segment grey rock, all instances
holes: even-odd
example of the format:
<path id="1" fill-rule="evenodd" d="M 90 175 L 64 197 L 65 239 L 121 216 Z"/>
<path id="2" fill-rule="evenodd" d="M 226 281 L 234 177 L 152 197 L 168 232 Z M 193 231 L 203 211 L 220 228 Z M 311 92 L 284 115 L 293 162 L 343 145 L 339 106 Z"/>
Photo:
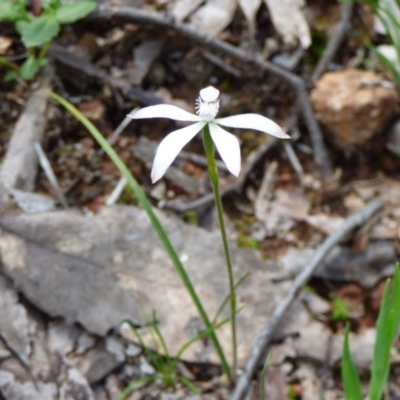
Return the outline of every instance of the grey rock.
<path id="1" fill-rule="evenodd" d="M 7 371 L 0 371 L 0 391 L 4 398 L 12 400 L 55 400 L 57 392 L 57 386 L 53 383 L 44 383 L 39 381 L 36 386 L 30 381 L 22 383 L 15 380 L 15 376 L 11 373 Z"/>
<path id="2" fill-rule="evenodd" d="M 18 289 L 35 305 L 50 315 L 64 317 L 67 323 L 79 322 L 90 332 L 102 336 L 112 329 L 118 329 L 122 320 L 129 319 L 137 325 L 143 325 L 144 318 L 138 304 L 144 307 L 144 312 L 150 316 L 152 309 L 156 310 L 160 328 L 172 355 L 190 338 L 190 321 L 197 317 L 196 309 L 143 210 L 133 207 L 113 207 L 104 207 L 95 215 L 71 210 L 27 215 L 5 216 L 0 219 L 0 252 L 4 273 L 11 278 Z M 159 217 L 187 270 L 206 310 L 212 317 L 228 292 L 227 273 L 219 233 L 211 233 L 183 223 L 177 219 L 168 217 L 159 211 Z M 252 275 L 239 287 L 237 295 L 239 304 L 247 304 L 247 308 L 238 315 L 239 359 L 243 362 L 246 358 L 252 341 L 284 294 L 287 287 L 286 283 L 275 286 L 268 278 L 268 270 L 255 251 L 239 249 L 231 243 L 234 272 L 236 280 L 250 270 Z M 185 358 L 198 360 L 199 354 L 216 362 L 216 355 L 201 343 L 196 343 L 184 354 Z M 227 358 L 231 357 L 229 324 L 220 328 L 219 333 Z M 145 342 L 151 344 L 150 335 L 144 336 Z"/>
<path id="3" fill-rule="evenodd" d="M 2 340 L 16 353 L 21 361 L 27 366 L 29 363 L 29 357 L 31 353 L 31 340 L 35 330 L 35 324 L 32 319 L 30 319 L 24 307 L 19 302 L 17 293 L 6 279 L 0 275 L 0 332 Z"/>
<path id="4" fill-rule="evenodd" d="M 83 359 L 81 359 L 77 368 L 85 377 L 90 384 L 94 384 L 98 382 L 107 376 L 111 372 L 121 365 L 121 362 L 117 360 L 115 356 L 106 350 L 104 344 L 99 344 L 96 348 L 92 349 L 85 354 Z"/>
<path id="5" fill-rule="evenodd" d="M 67 375 L 67 381 L 63 383 L 60 389 L 59 400 L 77 400 L 75 399 L 84 400 L 94 400 L 94 395 L 90 386 L 87 380 L 81 374 L 78 370 L 74 368 L 69 368 Z"/>
<path id="6" fill-rule="evenodd" d="M 71 352 L 74 348 L 78 339 L 80 332 L 80 330 L 75 326 L 67 324 L 64 322 L 58 322 L 50 326 L 48 330 L 48 334 L 49 346 L 51 350 L 56 352 L 61 355 L 64 356 Z"/>

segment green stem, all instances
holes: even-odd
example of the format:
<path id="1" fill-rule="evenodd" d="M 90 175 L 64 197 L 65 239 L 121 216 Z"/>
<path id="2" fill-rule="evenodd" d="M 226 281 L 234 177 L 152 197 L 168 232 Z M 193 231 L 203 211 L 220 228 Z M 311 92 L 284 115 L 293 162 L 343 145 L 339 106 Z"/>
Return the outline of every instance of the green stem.
<path id="1" fill-rule="evenodd" d="M 79 121 L 84 125 L 110 158 L 125 178 L 143 207 L 169 256 L 181 278 L 188 292 L 194 303 L 206 329 L 210 329 L 212 325 L 208 316 L 197 294 L 187 273 L 166 233 L 153 210 L 151 205 L 144 192 L 125 164 L 95 126 L 75 107 L 69 102 L 62 97 L 51 91 L 46 93 L 63 106 Z M 223 350 L 215 333 L 214 330 L 210 330 L 210 336 L 216 351 L 220 359 L 223 369 L 230 379 L 231 378 L 229 366 L 226 360 Z"/>
<path id="2" fill-rule="evenodd" d="M 232 265 L 229 248 L 225 225 L 223 214 L 223 210 L 219 187 L 219 178 L 215 160 L 214 147 L 208 125 L 206 125 L 203 130 L 204 145 L 207 157 L 208 165 L 208 171 L 213 188 L 218 217 L 222 239 L 225 258 L 228 272 L 229 284 L 229 296 L 231 312 L 232 347 L 233 357 L 231 376 L 232 381 L 235 381 L 237 362 L 237 350 L 236 327 L 236 296 Z"/>
<path id="3" fill-rule="evenodd" d="M 3 65 L 8 68 L 14 71 L 19 71 L 19 66 L 15 63 L 6 59 L 7 58 L 1 57 L 0 58 L 0 65 Z"/>
<path id="4" fill-rule="evenodd" d="M 39 54 L 38 59 L 39 64 L 41 63 L 43 59 L 47 56 L 49 48 L 50 48 L 51 41 L 47 41 L 49 42 L 44 43 L 41 49 Z"/>

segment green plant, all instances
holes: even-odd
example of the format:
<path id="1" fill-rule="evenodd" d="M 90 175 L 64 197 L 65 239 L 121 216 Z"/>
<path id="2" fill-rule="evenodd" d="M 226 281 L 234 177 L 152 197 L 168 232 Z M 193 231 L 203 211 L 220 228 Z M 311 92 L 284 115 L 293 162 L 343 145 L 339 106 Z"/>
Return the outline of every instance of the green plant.
<path id="1" fill-rule="evenodd" d="M 349 311 L 346 306 L 342 298 L 337 297 L 332 300 L 332 311 L 331 320 L 334 321 L 344 321 L 348 320 L 349 316 Z"/>
<path id="2" fill-rule="evenodd" d="M 195 394 L 201 395 L 200 390 L 191 382 L 186 378 L 180 375 L 177 370 L 178 363 L 183 354 L 191 345 L 205 337 L 229 321 L 230 318 L 227 318 L 215 325 L 210 327 L 189 340 L 183 345 L 174 357 L 171 357 L 167 346 L 163 336 L 159 329 L 155 311 L 153 309 L 152 320 L 148 326 L 153 332 L 153 345 L 155 350 L 149 348 L 144 342 L 143 338 L 135 326 L 128 320 L 124 321 L 132 330 L 148 359 L 156 370 L 155 374 L 140 378 L 130 383 L 122 392 L 117 400 L 123 400 L 136 388 L 142 384 L 152 382 L 160 379 L 166 387 L 174 386 L 179 382 L 191 390 Z"/>
<path id="3" fill-rule="evenodd" d="M 40 68 L 46 65 L 48 61 L 46 57 L 52 40 L 58 35 L 61 25 L 74 22 L 84 17 L 94 10 L 96 6 L 95 0 L 80 0 L 73 3 L 68 3 L 64 4 L 59 0 L 33 0 L 32 12 L 27 10 L 28 0 L 0 0 L 0 20 L 14 23 L 15 28 L 27 50 L 27 56 L 24 62 L 20 66 L 2 57 L 0 63 L 9 69 L 3 78 L 7 81 L 11 80 L 19 76 L 26 80 L 33 78 Z"/>
<path id="4" fill-rule="evenodd" d="M 151 205 L 144 192 L 121 159 L 106 140 L 92 123 L 70 103 L 60 96 L 52 92 L 47 93 L 62 105 L 78 120 L 85 126 L 111 159 L 132 189 L 148 215 L 155 231 L 158 235 L 195 305 L 205 327 L 209 334 L 224 370 L 232 384 L 235 382 L 237 361 L 236 315 L 238 311 L 237 306 L 236 293 L 237 283 L 235 283 L 227 233 L 225 227 L 219 184 L 219 177 L 216 165 L 214 144 L 230 172 L 236 176 L 240 173 L 241 164 L 240 145 L 236 137 L 223 129 L 220 125 L 230 127 L 258 130 L 283 139 L 290 138 L 275 122 L 263 116 L 256 114 L 243 114 L 222 118 L 216 118 L 219 107 L 219 99 L 220 91 L 211 86 L 201 90 L 196 105 L 198 115 L 190 113 L 176 106 L 164 104 L 155 105 L 143 108 L 129 115 L 132 119 L 153 118 L 168 118 L 180 121 L 193 121 L 193 124 L 170 133 L 167 137 L 163 139 L 157 149 L 151 173 L 151 178 L 153 183 L 161 178 L 185 144 L 193 138 L 199 131 L 203 129 L 203 139 L 208 165 L 208 172 L 214 192 L 216 206 L 228 276 L 229 288 L 229 294 L 217 313 L 217 317 L 225 304 L 229 302 L 232 340 L 232 365 L 230 369 L 212 325 L 182 263 L 153 210 Z M 246 274 L 239 283 L 246 279 Z"/>
<path id="5" fill-rule="evenodd" d="M 259 245 L 259 242 L 255 239 L 243 234 L 238 237 L 237 242 L 239 247 L 246 248 L 258 249 Z"/>
<path id="6" fill-rule="evenodd" d="M 268 364 L 272 355 L 272 351 L 270 351 L 264 363 L 264 365 L 261 373 L 260 382 L 260 394 L 261 400 L 265 400 L 266 399 L 265 390 L 265 381 Z"/>
<path id="7" fill-rule="evenodd" d="M 161 104 L 146 107 L 136 111 L 128 116 L 133 119 L 166 118 L 178 121 L 186 121 L 194 123 L 186 127 L 172 132 L 161 141 L 156 152 L 151 172 L 151 178 L 153 183 L 159 180 L 165 173 L 184 146 L 197 134 L 202 131 L 203 142 L 207 160 L 208 173 L 212 186 L 227 270 L 229 289 L 229 300 L 231 315 L 232 364 L 230 375 L 231 383 L 235 382 L 237 362 L 237 348 L 236 307 L 237 303 L 232 262 L 225 222 L 220 192 L 219 177 L 215 156 L 215 149 L 219 153 L 229 172 L 236 176 L 240 174 L 241 164 L 241 152 L 238 138 L 221 127 L 226 127 L 256 130 L 283 139 L 291 138 L 275 122 L 261 115 L 252 113 L 246 114 L 241 114 L 223 118 L 216 118 L 219 110 L 220 102 L 220 91 L 212 86 L 208 86 L 200 91 L 195 107 L 196 114 L 189 113 L 185 110 L 173 105 Z"/>
<path id="8" fill-rule="evenodd" d="M 398 16 L 400 13 L 400 0 L 395 0 L 395 2 L 391 2 L 386 0 L 357 0 L 362 3 L 369 4 L 382 25 L 386 33 L 390 43 L 390 45 L 384 45 L 376 47 L 371 46 L 371 50 L 374 51 L 379 60 L 392 76 L 396 84 L 398 92 L 400 93 L 400 22 Z M 356 0 L 341 0 L 343 2 L 354 1 Z"/>
<path id="9" fill-rule="evenodd" d="M 128 184 L 150 219 L 152 225 L 181 279 L 192 300 L 209 335 L 220 360 L 224 371 L 230 379 L 230 369 L 224 353 L 219 341 L 214 331 L 214 326 L 211 322 L 204 308 L 180 259 L 167 234 L 158 219 L 152 208 L 151 204 L 147 198 L 143 190 L 116 152 L 89 119 L 83 115 L 80 111 L 69 102 L 62 97 L 53 92 L 49 91 L 47 93 L 73 115 L 78 121 L 82 123 L 110 158 L 119 170 L 122 176 L 126 178 Z"/>
<path id="10" fill-rule="evenodd" d="M 397 335 L 400 322 L 400 265 L 396 264 L 395 272 L 393 284 L 389 278 L 386 283 L 376 327 L 377 331 L 371 369 L 371 379 L 369 389 L 368 400 L 381 400 L 389 374 L 391 346 Z M 343 354 L 341 366 L 342 378 L 346 400 L 359 400 L 363 399 L 360 381 L 350 353 L 348 335 L 349 337 L 349 328 L 347 325 L 343 347 Z"/>

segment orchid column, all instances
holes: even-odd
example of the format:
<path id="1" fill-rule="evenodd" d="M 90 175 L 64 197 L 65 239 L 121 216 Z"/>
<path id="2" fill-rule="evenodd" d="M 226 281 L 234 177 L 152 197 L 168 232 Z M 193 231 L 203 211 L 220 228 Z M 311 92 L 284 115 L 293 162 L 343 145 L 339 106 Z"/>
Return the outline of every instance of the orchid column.
<path id="1" fill-rule="evenodd" d="M 276 123 L 269 119 L 260 115 L 251 113 L 222 118 L 216 118 L 219 108 L 219 91 L 215 88 L 210 86 L 200 91 L 200 95 L 196 103 L 196 115 L 172 105 L 156 105 L 141 109 L 129 116 L 134 119 L 155 118 L 167 118 L 179 121 L 190 121 L 194 123 L 184 128 L 172 132 L 162 140 L 157 150 L 151 173 L 152 183 L 160 179 L 184 146 L 198 133 L 203 130 L 204 144 L 208 162 L 208 172 L 213 186 L 228 273 L 230 298 L 233 358 L 231 377 L 235 378 L 237 365 L 236 326 L 236 301 L 235 286 L 228 242 L 225 227 L 219 188 L 219 179 L 214 156 L 214 144 L 220 156 L 225 163 L 228 169 L 233 175 L 238 176 L 241 168 L 240 145 L 238 139 L 232 134 L 224 130 L 220 125 L 233 128 L 254 129 L 284 139 L 290 138 Z"/>

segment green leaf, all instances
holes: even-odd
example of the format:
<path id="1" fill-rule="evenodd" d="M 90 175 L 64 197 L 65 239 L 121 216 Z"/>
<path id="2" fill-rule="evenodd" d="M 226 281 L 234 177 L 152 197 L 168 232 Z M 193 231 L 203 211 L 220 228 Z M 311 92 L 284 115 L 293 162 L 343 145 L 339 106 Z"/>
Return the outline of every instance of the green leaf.
<path id="1" fill-rule="evenodd" d="M 261 400 L 265 400 L 266 399 L 265 390 L 265 381 L 268 365 L 270 359 L 272 355 L 272 349 L 268 354 L 268 355 L 264 363 L 260 379 L 260 386 Z"/>
<path id="2" fill-rule="evenodd" d="M 28 80 L 34 77 L 40 67 L 40 64 L 38 60 L 33 56 L 29 56 L 22 65 L 20 69 L 19 74 L 24 80 Z"/>
<path id="3" fill-rule="evenodd" d="M 18 77 L 18 72 L 16 71 L 7 71 L 3 77 L 3 81 L 5 82 L 9 82 L 13 80 Z"/>
<path id="4" fill-rule="evenodd" d="M 341 364 L 341 372 L 345 395 L 346 400 L 363 400 L 361 386 L 359 377 L 351 356 L 349 346 L 348 335 L 349 337 L 349 324 L 347 324 L 343 346 L 343 354 Z"/>
<path id="5" fill-rule="evenodd" d="M 21 11 L 18 6 L 19 5 L 15 4 L 10 0 L 0 0 L 0 19 L 5 21 L 14 22 L 21 18 Z M 22 16 L 23 18 L 23 13 Z"/>
<path id="6" fill-rule="evenodd" d="M 92 1 L 80 1 L 75 3 L 62 5 L 56 12 L 56 17 L 59 23 L 62 24 L 71 23 L 76 21 L 84 17 L 93 11 L 96 7 L 96 3 Z"/>
<path id="7" fill-rule="evenodd" d="M 39 67 L 42 68 L 48 65 L 49 63 L 49 59 L 47 58 L 42 58 L 39 62 Z"/>
<path id="8" fill-rule="evenodd" d="M 389 72 L 392 76 L 395 82 L 397 89 L 397 90 L 400 94 L 400 70 L 399 65 L 386 57 L 377 49 L 372 47 L 372 51 L 374 51 L 378 59 Z"/>
<path id="9" fill-rule="evenodd" d="M 130 393 L 136 389 L 137 389 L 145 385 L 150 382 L 154 381 L 158 378 L 155 374 L 154 376 L 145 376 L 141 378 L 139 378 L 130 383 L 121 393 L 118 398 L 118 400 L 125 400 Z"/>
<path id="10" fill-rule="evenodd" d="M 29 48 L 42 45 L 47 42 L 51 41 L 58 34 L 60 27 L 59 23 L 53 16 L 47 15 L 43 15 L 34 19 L 23 27 L 22 34 L 22 41 L 27 48 Z"/>
<path id="11" fill-rule="evenodd" d="M 17 32 L 18 32 L 21 37 L 22 35 L 24 30 L 29 24 L 30 23 L 29 20 L 20 20 L 15 23 L 15 26 Z"/>
<path id="12" fill-rule="evenodd" d="M 60 0 L 42 0 L 42 4 L 41 5 L 44 11 L 53 10 L 55 11 L 56 10 L 60 7 Z"/>
<path id="13" fill-rule="evenodd" d="M 371 372 L 371 380 L 369 398 L 371 400 L 380 400 L 387 382 L 390 365 L 390 352 L 392 344 L 397 334 L 400 321 L 400 311 L 399 307 L 400 297 L 400 268 L 398 264 L 396 267 L 394 281 L 391 289 L 389 279 L 386 283 L 384 294 L 381 303 L 377 324 L 377 335 L 374 350 Z"/>
<path id="14" fill-rule="evenodd" d="M 182 376 L 180 376 L 176 379 L 179 381 L 196 395 L 201 397 L 202 399 L 202 393 L 200 389 L 198 388 L 186 378 Z M 189 395 L 188 397 L 190 398 Z"/>
<path id="15" fill-rule="evenodd" d="M 334 321 L 346 321 L 349 317 L 349 311 L 344 302 L 341 298 L 337 297 L 332 300 L 332 311 L 331 320 Z"/>

